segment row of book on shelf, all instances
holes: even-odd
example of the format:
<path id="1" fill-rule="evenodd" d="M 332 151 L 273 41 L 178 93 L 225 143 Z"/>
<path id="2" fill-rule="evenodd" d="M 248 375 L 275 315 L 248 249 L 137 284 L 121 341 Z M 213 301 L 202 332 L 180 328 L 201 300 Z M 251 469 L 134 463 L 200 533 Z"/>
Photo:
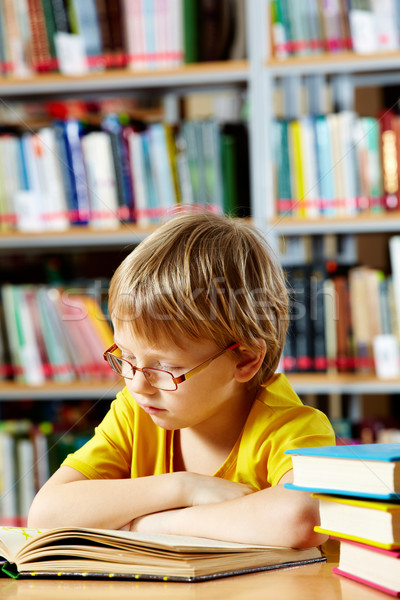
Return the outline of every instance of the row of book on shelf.
<path id="1" fill-rule="evenodd" d="M 174 126 L 159 122 L 144 124 L 116 114 L 106 114 L 98 127 L 73 118 L 60 119 L 34 132 L 3 131 L 0 137 L 0 231 L 14 230 L 25 231 L 64 230 L 72 224 L 87 224 L 98 229 L 115 229 L 123 222 L 134 222 L 143 226 L 155 223 L 164 215 L 179 205 L 202 205 L 234 215 L 240 211 L 249 214 L 249 181 L 247 127 L 245 123 L 218 123 L 213 119 L 186 121 Z"/>
<path id="2" fill-rule="evenodd" d="M 69 453 L 73 452 L 82 446 L 92 435 L 92 430 L 72 431 L 64 426 L 47 422 L 35 424 L 26 419 L 0 421 L 0 525 L 21 526 L 25 525 L 29 509 L 34 497 L 37 492 L 57 469 Z"/>
<path id="3" fill-rule="evenodd" d="M 386 110 L 377 117 L 360 117 L 354 111 L 344 110 L 336 113 L 304 116 L 297 119 L 276 119 L 273 124 L 275 188 L 277 214 L 305 219 L 338 217 L 347 218 L 367 213 L 372 215 L 399 209 L 400 117 L 392 110 Z"/>
<path id="4" fill-rule="evenodd" d="M 111 327 L 93 291 L 80 288 L 68 289 L 52 286 L 44 286 L 3 284 L 1 288 L 0 357 L 0 379 L 13 377 L 15 381 L 32 385 L 41 385 L 48 381 L 66 383 L 77 380 L 96 380 L 115 381 L 115 375 L 103 358 L 102 352 L 113 344 L 113 335 Z"/>
<path id="5" fill-rule="evenodd" d="M 246 50 L 245 8 L 244 0 L 171 0 L 167 2 L 160 0 L 80 0 L 5 0 L 0 5 L 0 53 L 1 71 L 4 75 L 27 76 L 33 73 L 59 70 L 67 74 L 82 74 L 88 70 L 127 66 L 134 70 L 172 68 L 190 62 L 244 58 Z"/>
<path id="6" fill-rule="evenodd" d="M 399 354 L 400 284 L 400 236 L 392 236 L 389 241 L 391 274 L 387 275 L 383 271 L 364 265 L 349 266 L 339 265 L 332 261 L 285 267 L 290 299 L 290 320 L 282 358 L 282 367 L 285 372 L 355 372 L 374 374 L 381 378 L 396 378 L 400 372 Z"/>
<path id="7" fill-rule="evenodd" d="M 383 443 L 298 449 L 286 451 L 292 456 L 294 477 L 293 484 L 284 484 L 288 488 L 312 492 L 313 496 L 318 499 L 320 511 L 320 525 L 315 528 L 318 532 L 329 535 L 333 539 L 338 541 L 340 550 L 339 565 L 333 568 L 334 573 L 395 596 L 400 596 L 400 443 Z"/>
<path id="8" fill-rule="evenodd" d="M 273 50 L 276 58 L 283 59 L 291 55 L 302 56 L 312 55 L 324 52 L 336 52 L 352 50 L 358 53 L 369 53 L 394 51 L 400 48 L 400 3 L 396 0 L 304 0 L 297 2 L 286 0 L 271 0 L 271 15 Z"/>

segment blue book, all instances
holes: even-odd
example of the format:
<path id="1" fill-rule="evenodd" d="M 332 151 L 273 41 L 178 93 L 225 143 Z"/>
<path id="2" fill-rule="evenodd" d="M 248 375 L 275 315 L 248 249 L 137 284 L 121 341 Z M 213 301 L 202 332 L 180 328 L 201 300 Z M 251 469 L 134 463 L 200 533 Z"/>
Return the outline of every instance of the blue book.
<path id="1" fill-rule="evenodd" d="M 53 125 L 56 136 L 58 154 L 57 158 L 60 163 L 71 221 L 74 224 L 87 224 L 89 220 L 89 196 L 83 155 L 80 138 L 81 134 L 81 126 L 78 121 L 71 119 L 66 121 L 55 121 Z"/>
<path id="2" fill-rule="evenodd" d="M 124 139 L 124 128 L 117 114 L 110 113 L 104 118 L 101 128 L 110 135 L 114 166 L 116 175 L 118 199 L 120 210 L 120 221 L 128 221 L 132 220 L 132 214 L 134 201 L 133 194 L 133 186 L 129 158 L 129 151 Z"/>
<path id="3" fill-rule="evenodd" d="M 286 450 L 286 453 L 292 456 L 294 478 L 292 483 L 284 484 L 289 489 L 300 490 L 339 495 L 366 497 L 380 499 L 388 499 L 400 502 L 400 444 L 367 444 L 318 447 Z"/>

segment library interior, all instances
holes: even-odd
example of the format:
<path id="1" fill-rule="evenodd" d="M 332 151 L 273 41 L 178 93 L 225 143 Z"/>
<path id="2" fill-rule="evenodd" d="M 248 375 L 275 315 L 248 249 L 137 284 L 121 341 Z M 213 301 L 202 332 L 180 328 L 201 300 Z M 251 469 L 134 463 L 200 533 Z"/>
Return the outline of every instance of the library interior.
<path id="1" fill-rule="evenodd" d="M 134 595 L 141 598 L 266 598 L 372 600 L 400 594 L 400 0 L 0 0 L 0 597 L 5 598 L 122 598 Z M 321 504 L 321 530 L 329 537 L 320 550 L 324 561 L 196 582 L 141 580 L 141 576 L 96 578 L 84 574 L 66 577 L 9 574 L 1 532 L 25 528 L 34 497 L 67 456 L 86 444 L 123 386 L 102 355 L 115 342 L 107 304 L 110 279 L 122 260 L 166 221 L 183 212 L 209 211 L 249 222 L 265 237 L 283 269 L 289 300 L 288 329 L 278 369 L 283 373 L 304 405 L 323 411 L 334 429 L 337 453 L 317 456 L 334 462 L 332 484 L 321 488 L 318 477 L 308 484 L 309 454 L 293 451 L 294 487 L 317 495 Z M 370 487 L 368 472 L 362 480 L 360 464 L 376 476 L 375 465 L 389 475 L 383 491 Z M 362 524 L 379 517 L 387 536 Z M 348 469 L 351 476 L 342 483 L 338 474 Z M 304 477 L 298 466 L 305 460 Z"/>

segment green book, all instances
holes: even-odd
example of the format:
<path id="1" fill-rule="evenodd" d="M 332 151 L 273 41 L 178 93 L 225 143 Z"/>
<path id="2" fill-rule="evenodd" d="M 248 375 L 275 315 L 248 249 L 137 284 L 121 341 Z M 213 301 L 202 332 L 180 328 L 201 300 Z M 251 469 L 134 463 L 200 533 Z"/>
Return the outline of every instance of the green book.
<path id="1" fill-rule="evenodd" d="M 52 0 L 42 0 L 43 11 L 44 15 L 47 35 L 49 47 L 50 54 L 52 58 L 56 58 L 56 51 L 55 47 L 54 36 L 57 31 L 55 19 L 52 6 Z"/>
<path id="2" fill-rule="evenodd" d="M 237 161 L 235 139 L 232 135 L 226 133 L 221 135 L 221 159 L 222 167 L 223 189 L 223 207 L 224 213 L 232 216 L 236 216 L 237 210 L 237 196 L 236 175 Z"/>
<path id="3" fill-rule="evenodd" d="M 198 0 L 184 0 L 183 5 L 183 23 L 184 45 L 184 59 L 185 63 L 191 63 L 198 62 L 199 58 L 198 45 Z"/>

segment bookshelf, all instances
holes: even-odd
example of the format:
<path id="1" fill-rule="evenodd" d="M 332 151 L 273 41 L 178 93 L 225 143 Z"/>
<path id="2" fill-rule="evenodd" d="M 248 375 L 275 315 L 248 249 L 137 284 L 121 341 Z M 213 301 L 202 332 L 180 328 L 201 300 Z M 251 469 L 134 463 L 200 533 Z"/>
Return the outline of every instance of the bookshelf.
<path id="1" fill-rule="evenodd" d="M 265 52 L 262 91 L 264 99 L 264 129 L 263 134 L 270 165 L 265 174 L 264 188 L 269 198 L 274 198 L 276 193 L 276 174 L 273 169 L 273 156 L 274 148 L 271 135 L 275 118 L 297 119 L 314 111 L 310 99 L 310 89 L 319 90 L 308 86 L 311 81 L 325 81 L 333 86 L 336 81 L 343 84 L 345 95 L 336 99 L 338 105 L 333 110 L 353 110 L 357 91 L 369 93 L 370 88 L 385 86 L 397 86 L 400 81 L 399 65 L 400 59 L 399 48 L 388 51 L 376 51 L 360 54 L 347 50 L 292 55 L 276 58 L 274 51 L 274 34 L 271 14 L 266 30 Z M 373 214 L 365 212 L 347 216 L 336 215 L 328 217 L 318 215 L 313 218 L 286 214 L 284 209 L 279 213 L 274 200 L 265 207 L 265 230 L 279 254 L 283 242 L 289 246 L 292 238 L 315 239 L 323 236 L 350 237 L 356 240 L 360 237 L 375 239 L 377 235 L 385 239 L 400 232 L 400 214 L 398 210 Z M 400 383 L 398 378 L 383 380 L 372 374 L 341 372 L 333 374 L 305 372 L 293 372 L 286 374 L 295 389 L 300 395 L 350 396 L 357 406 L 355 410 L 358 416 L 362 415 L 363 396 L 376 395 L 382 398 L 389 395 L 399 395 Z M 309 94 L 307 100 L 299 96 L 305 91 Z M 271 3 L 289 6 L 291 2 Z M 292 94 L 292 103 L 286 98 Z M 304 106 L 308 103 L 309 112 Z"/>
<path id="2" fill-rule="evenodd" d="M 261 160 L 251 160 L 258 156 L 263 143 L 258 136 L 258 124 L 261 119 L 262 102 L 258 91 L 263 57 L 262 45 L 256 41 L 264 38 L 265 17 L 260 20 L 258 11 L 266 8 L 265 2 L 256 2 L 246 3 L 246 21 L 247 37 L 249 41 L 246 59 L 193 63 L 173 67 L 135 71 L 128 68 L 116 68 L 90 72 L 80 76 L 48 72 L 20 77 L 10 74 L 0 78 L 0 94 L 4 106 L 17 102 L 43 102 L 73 99 L 95 100 L 99 98 L 132 97 L 150 94 L 165 99 L 164 112 L 168 120 L 168 109 L 176 113 L 181 98 L 191 93 L 211 93 L 222 90 L 245 90 L 254 106 L 248 119 L 251 188 L 252 192 L 251 203 L 252 216 L 260 225 L 263 221 L 263 194 L 257 182 L 261 180 L 263 168 Z M 157 226 L 153 224 L 143 226 L 132 223 L 123 223 L 116 229 L 98 229 L 88 226 L 70 226 L 66 231 L 45 231 L 36 233 L 0 230 L 0 260 L 4 262 L 17 260 L 19 265 L 23 265 L 25 258 L 28 270 L 31 256 L 52 256 L 56 254 L 67 255 L 77 253 L 100 256 L 104 253 L 114 253 L 119 263 L 128 250 L 145 238 Z M 79 381 L 69 384 L 59 384 L 51 382 L 38 386 L 30 386 L 2 380 L 0 384 L 0 401 L 19 402 L 29 400 L 68 399 L 77 400 L 115 397 L 116 388 L 108 382 L 93 382 Z"/>

